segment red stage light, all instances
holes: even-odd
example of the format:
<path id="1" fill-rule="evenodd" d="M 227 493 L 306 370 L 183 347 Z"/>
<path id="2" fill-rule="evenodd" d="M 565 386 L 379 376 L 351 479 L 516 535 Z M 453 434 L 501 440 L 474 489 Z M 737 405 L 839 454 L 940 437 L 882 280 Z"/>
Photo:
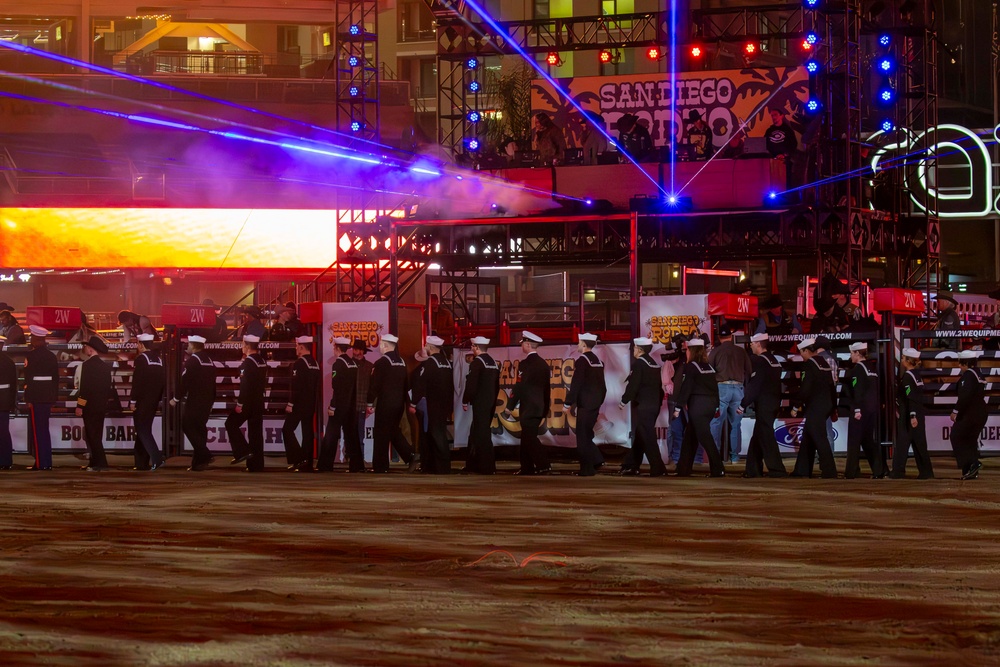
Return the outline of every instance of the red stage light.
<path id="1" fill-rule="evenodd" d="M 696 58 L 700 58 L 703 53 L 701 46 L 692 46 L 690 52 L 691 56 Z"/>
<path id="2" fill-rule="evenodd" d="M 647 58 L 651 60 L 655 60 L 659 59 L 661 53 L 658 47 L 650 47 L 647 52 Z"/>
<path id="3" fill-rule="evenodd" d="M 744 50 L 747 55 L 752 55 L 756 53 L 757 49 L 757 45 L 753 42 L 749 42 L 745 45 Z"/>
<path id="4" fill-rule="evenodd" d="M 548 65 L 553 66 L 558 66 L 560 63 L 560 58 L 558 52 L 550 52 L 547 56 L 546 61 Z"/>
<path id="5" fill-rule="evenodd" d="M 599 61 L 603 64 L 607 64 L 612 62 L 612 53 L 608 50 L 601 50 L 599 53 Z"/>
<path id="6" fill-rule="evenodd" d="M 805 40 L 803 40 L 801 44 L 801 46 L 802 50 L 808 52 L 812 50 L 813 49 L 813 45 L 809 42 Z"/>

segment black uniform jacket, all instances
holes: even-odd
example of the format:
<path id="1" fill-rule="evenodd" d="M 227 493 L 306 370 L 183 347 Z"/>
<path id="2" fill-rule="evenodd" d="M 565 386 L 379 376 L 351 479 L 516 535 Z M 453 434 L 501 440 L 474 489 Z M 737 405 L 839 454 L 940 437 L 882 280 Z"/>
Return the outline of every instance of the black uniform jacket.
<path id="1" fill-rule="evenodd" d="M 358 364 L 348 353 L 344 353 L 333 362 L 331 372 L 331 379 L 332 395 L 329 407 L 346 412 L 351 412 L 356 410 Z"/>
<path id="2" fill-rule="evenodd" d="M 519 414 L 521 419 L 545 419 L 550 409 L 550 388 L 551 369 L 547 361 L 533 351 L 520 363 L 518 371 L 519 379 L 513 388 L 511 399 L 510 409 L 520 406 Z"/>
<path id="3" fill-rule="evenodd" d="M 25 356 L 24 376 L 25 380 L 25 390 L 24 399 L 26 403 L 55 403 L 58 398 L 58 389 L 59 371 L 58 362 L 55 356 L 45 345 L 29 350 Z"/>
<path id="4" fill-rule="evenodd" d="M 803 363 L 802 380 L 799 397 L 800 402 L 804 407 L 807 416 L 827 418 L 832 414 L 837 403 L 837 395 L 836 386 L 833 379 L 833 371 L 828 361 L 819 355 L 815 355 Z"/>
<path id="5" fill-rule="evenodd" d="M 421 399 L 426 398 L 429 413 L 436 415 L 442 415 L 446 418 L 452 413 L 454 402 L 454 385 L 453 368 L 451 362 L 442 352 L 438 352 L 427 359 L 422 363 L 415 374 L 412 394 L 414 403 L 418 403 Z"/>
<path id="6" fill-rule="evenodd" d="M 318 363 L 310 354 L 296 359 L 292 369 L 291 391 L 289 405 L 296 412 L 300 414 L 311 414 L 315 412 L 317 401 L 317 395 L 322 378 L 322 373 Z"/>
<path id="7" fill-rule="evenodd" d="M 138 405 L 149 406 L 154 406 L 159 403 L 162 398 L 165 386 L 165 370 L 159 354 L 153 351 L 146 351 L 137 356 L 134 363 L 134 367 L 130 400 Z"/>
<path id="8" fill-rule="evenodd" d="M 717 408 L 719 403 L 719 392 L 715 369 L 708 362 L 688 362 L 685 366 L 683 383 L 675 399 L 677 406 L 690 408 L 691 401 L 695 396 L 709 399 Z"/>
<path id="9" fill-rule="evenodd" d="M 564 401 L 564 405 L 569 406 L 575 405 L 579 408 L 589 410 L 599 409 L 604 403 L 607 392 L 605 377 L 605 367 L 594 351 L 587 351 L 576 360 L 574 366 L 574 371 L 569 391 Z"/>
<path id="10" fill-rule="evenodd" d="M 923 383 L 919 369 L 913 369 L 903 373 L 897 385 L 897 405 L 899 409 L 900 418 L 908 424 L 911 417 L 917 417 L 919 421 L 923 422 L 925 396 Z"/>
<path id="11" fill-rule="evenodd" d="M 77 399 L 77 407 L 96 412 L 106 412 L 112 389 L 112 375 L 111 366 L 99 357 L 95 355 L 85 360 L 82 364 L 79 392 Z"/>
<path id="12" fill-rule="evenodd" d="M 250 414 L 260 414 L 264 413 L 267 367 L 266 363 L 258 351 L 246 357 L 240 367 L 240 388 L 237 403 L 244 411 Z"/>
<path id="13" fill-rule="evenodd" d="M 14 412 L 16 405 L 17 383 L 18 378 L 15 362 L 6 354 L 0 351 L 0 412 Z"/>
<path id="14" fill-rule="evenodd" d="M 780 407 L 781 397 L 781 364 L 769 351 L 762 354 L 751 356 L 751 363 L 752 369 L 749 381 L 745 384 L 745 393 L 740 405 L 745 409 L 753 404 L 758 412 L 775 410 Z"/>
<path id="15" fill-rule="evenodd" d="M 188 356 L 185 362 L 181 378 L 179 398 L 186 401 L 186 407 L 205 410 L 211 408 L 215 401 L 217 392 L 216 383 L 216 367 L 206 351 L 202 350 Z"/>
<path id="16" fill-rule="evenodd" d="M 862 415 L 877 414 L 879 407 L 879 393 L 878 376 L 875 369 L 875 360 L 867 359 L 853 366 L 844 381 L 841 397 L 842 403 L 852 414 L 860 411 Z"/>
<path id="17" fill-rule="evenodd" d="M 409 380 L 406 365 L 397 350 L 391 350 L 378 359 L 374 364 L 368 394 L 368 405 L 373 406 L 377 399 L 380 407 L 389 408 L 396 408 L 407 405 L 409 390 Z"/>
<path id="18" fill-rule="evenodd" d="M 463 403 L 472 405 L 475 410 L 496 409 L 500 386 L 500 366 L 489 354 L 485 353 L 475 357 L 470 364 L 463 396 Z"/>
<path id="19" fill-rule="evenodd" d="M 957 418 L 977 417 L 981 418 L 988 415 L 988 411 L 985 401 L 985 381 L 977 368 L 968 368 L 963 373 L 957 385 L 957 401 L 955 409 L 957 413 Z"/>
<path id="20" fill-rule="evenodd" d="M 647 353 L 634 360 L 627 378 L 625 390 L 621 400 L 623 404 L 631 403 L 637 408 L 643 410 L 659 410 L 664 396 L 660 374 L 660 367 Z"/>

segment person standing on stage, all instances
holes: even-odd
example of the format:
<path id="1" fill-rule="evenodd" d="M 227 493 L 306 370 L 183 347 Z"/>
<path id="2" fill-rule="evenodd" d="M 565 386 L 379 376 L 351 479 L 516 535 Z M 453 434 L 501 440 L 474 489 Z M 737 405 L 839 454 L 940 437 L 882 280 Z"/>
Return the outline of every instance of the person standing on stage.
<path id="1" fill-rule="evenodd" d="M 525 476 L 551 474 L 551 466 L 539 438 L 542 423 L 550 412 L 551 369 L 548 363 L 537 353 L 539 346 L 543 341 L 540 337 L 529 331 L 522 331 L 521 350 L 528 356 L 520 362 L 518 370 L 518 380 L 513 387 L 509 409 L 512 410 L 520 406 L 519 419 L 521 428 L 520 437 L 520 469 L 514 474 Z"/>
<path id="2" fill-rule="evenodd" d="M 371 382 L 368 393 L 367 410 L 374 410 L 373 449 L 372 469 L 374 473 L 388 473 L 390 464 L 390 446 L 397 452 L 401 460 L 408 464 L 409 472 L 414 472 L 418 461 L 411 446 L 402 433 L 401 420 L 408 405 L 409 383 L 406 365 L 397 350 L 398 337 L 392 334 L 384 334 L 379 345 L 382 356 L 374 364 Z"/>
<path id="3" fill-rule="evenodd" d="M 901 375 L 898 381 L 896 399 L 898 411 L 897 433 L 894 447 L 892 471 L 888 476 L 893 479 L 905 479 L 905 469 L 911 445 L 917 463 L 919 479 L 930 479 L 934 477 L 932 464 L 928 453 L 925 426 L 925 402 L 924 387 L 919 366 L 920 352 L 913 348 L 903 348 L 901 356 Z"/>
<path id="4" fill-rule="evenodd" d="M 939 292 L 936 296 L 936 306 L 939 313 L 934 326 L 935 331 L 947 332 L 960 330 L 962 326 L 961 318 L 957 310 L 958 303 L 952 292 Z M 942 338 L 935 341 L 938 347 L 944 349 L 958 350 L 959 342 L 957 338 Z"/>
<path id="5" fill-rule="evenodd" d="M 422 400 L 426 401 L 427 445 L 421 448 L 422 472 L 429 474 L 451 474 L 451 455 L 447 432 L 447 424 L 452 414 L 454 402 L 454 381 L 452 364 L 443 351 L 444 341 L 441 337 L 432 335 L 426 338 L 428 358 L 423 361 L 415 374 L 412 393 L 412 402 L 415 406 Z"/>
<path id="6" fill-rule="evenodd" d="M 193 452 L 189 471 L 205 471 L 213 459 L 207 445 L 207 425 L 217 394 L 216 384 L 217 376 L 214 363 L 204 348 L 206 337 L 197 335 L 190 335 L 187 339 L 188 343 L 187 350 L 188 356 L 183 366 L 178 395 L 170 400 L 170 406 L 176 406 L 179 402 L 183 402 L 182 422 L 182 431 L 191 444 Z"/>
<path id="7" fill-rule="evenodd" d="M 741 414 L 750 406 L 754 406 L 755 419 L 753 432 L 747 451 L 744 478 L 753 478 L 763 476 L 763 465 L 767 465 L 767 477 L 786 477 L 787 473 L 775 435 L 774 425 L 781 402 L 781 364 L 773 354 L 768 351 L 768 334 L 762 333 L 751 336 L 751 350 L 754 355 L 751 359 L 752 369 L 739 410 Z"/>
<path id="8" fill-rule="evenodd" d="M 349 467 L 349 472 L 366 472 L 365 461 L 356 421 L 364 417 L 358 415 L 356 403 L 358 366 L 350 352 L 351 339 L 344 337 L 336 337 L 333 341 L 337 356 L 332 365 L 331 372 L 331 382 L 332 394 L 327 411 L 328 418 L 321 445 L 316 467 L 319 472 L 332 472 L 336 456 L 337 447 L 342 435 L 344 440 L 344 451 Z"/>
<path id="9" fill-rule="evenodd" d="M 627 376 L 625 390 L 619 404 L 622 408 L 631 404 L 632 435 L 632 446 L 623 459 L 619 474 L 625 476 L 639 476 L 642 463 L 644 457 L 649 460 L 650 476 L 656 477 L 666 475 L 666 469 L 659 451 L 655 431 L 655 423 L 658 417 L 664 396 L 659 366 L 650 355 L 654 342 L 645 336 L 633 339 L 633 360 L 629 375 Z"/>
<path id="10" fill-rule="evenodd" d="M 29 325 L 31 350 L 25 355 L 24 372 L 25 387 L 24 399 L 29 409 L 29 424 L 28 437 L 29 451 L 35 455 L 34 466 L 28 466 L 28 470 L 52 470 L 51 438 L 49 423 L 52 405 L 58 400 L 59 367 L 56 357 L 47 347 L 46 338 L 52 333 L 39 325 Z"/>
<path id="11" fill-rule="evenodd" d="M 490 339 L 480 336 L 471 339 L 472 351 L 475 356 L 470 364 L 463 396 L 463 411 L 472 406 L 472 422 L 468 439 L 467 462 L 461 472 L 489 475 L 495 474 L 496 470 L 491 431 L 497 408 L 497 401 L 500 389 L 500 366 L 488 353 Z"/>
<path id="12" fill-rule="evenodd" d="M 153 426 L 156 412 L 162 401 L 166 377 L 163 363 L 158 350 L 154 349 L 154 335 L 144 333 L 137 336 L 137 354 L 134 363 L 130 401 L 133 405 L 133 420 L 136 433 L 136 444 L 134 452 L 135 470 L 146 470 L 155 471 L 164 464 L 164 459 L 153 434 Z"/>
<path id="13" fill-rule="evenodd" d="M 260 337 L 246 334 L 243 338 L 243 350 L 244 358 L 239 370 L 240 386 L 238 398 L 233 410 L 226 419 L 225 426 L 233 454 L 232 465 L 246 461 L 246 471 L 251 472 L 262 472 L 264 468 L 264 445 L 263 422 L 267 381 L 267 365 L 259 350 Z M 246 423 L 248 437 L 244 436 L 242 427 Z"/>
<path id="14" fill-rule="evenodd" d="M 317 404 L 317 396 L 322 379 L 322 372 L 319 364 L 312 355 L 313 336 L 300 336 L 295 338 L 296 347 L 295 352 L 297 359 L 293 365 L 290 392 L 290 399 L 285 409 L 286 416 L 282 428 L 284 446 L 289 470 L 311 472 L 313 468 L 313 455 L 316 443 L 315 438 L 315 420 Z M 301 423 L 302 439 L 301 446 L 296 437 L 296 429 Z"/>
<path id="15" fill-rule="evenodd" d="M 690 476 L 698 445 L 702 446 L 709 460 L 711 477 L 721 477 L 725 475 L 723 459 L 712 438 L 711 423 L 719 408 L 719 390 L 715 368 L 708 362 L 704 339 L 697 337 L 688 342 L 688 362 L 685 367 L 683 383 L 676 397 L 676 407 L 673 417 L 678 419 L 681 410 L 686 409 L 688 416 L 688 424 L 685 429 L 680 458 L 677 467 L 677 476 Z"/>
<path id="16" fill-rule="evenodd" d="M 13 450 L 12 437 L 10 431 L 10 416 L 16 409 L 17 385 L 18 378 L 15 362 L 2 350 L 6 341 L 6 336 L 0 336 L 0 470 L 10 470 L 13 464 L 12 458 Z"/>
<path id="17" fill-rule="evenodd" d="M 576 440 L 580 469 L 578 475 L 583 476 L 593 476 L 605 462 L 603 456 L 594 441 L 594 429 L 607 393 L 604 364 L 593 350 L 597 343 L 598 335 L 590 333 L 579 334 L 578 350 L 582 355 L 575 361 L 573 375 L 568 393 L 563 403 L 566 410 L 575 410 L 576 422 Z"/>
<path id="18" fill-rule="evenodd" d="M 874 359 L 868 359 L 868 343 L 858 342 L 850 345 L 851 359 L 854 365 L 845 378 L 842 394 L 842 401 L 846 408 L 849 419 L 847 457 L 845 465 L 845 478 L 854 479 L 859 473 L 859 458 L 862 450 L 868 462 L 873 479 L 882 479 L 885 475 L 883 464 L 881 447 L 876 437 L 876 431 L 880 404 L 879 395 L 879 380 Z"/>
<path id="19" fill-rule="evenodd" d="M 90 472 L 104 471 L 109 468 L 103 444 L 104 425 L 108 404 L 112 394 L 112 373 L 110 365 L 98 356 L 109 352 L 106 343 L 99 336 L 93 336 L 82 345 L 81 354 L 83 360 L 75 412 L 76 416 L 83 418 L 85 442 L 89 453 L 89 465 L 84 469 Z"/>
<path id="20" fill-rule="evenodd" d="M 792 477 L 811 477 L 813 472 L 813 464 L 818 452 L 821 474 L 822 478 L 837 478 L 837 469 L 827 431 L 827 422 L 836 409 L 837 394 L 833 378 L 833 371 L 826 359 L 815 351 L 816 339 L 808 337 L 799 343 L 798 348 L 803 359 L 799 405 L 791 410 L 794 418 L 801 409 L 805 416 L 800 446 Z"/>
<path id="21" fill-rule="evenodd" d="M 710 364 L 716 371 L 720 401 L 718 408 L 718 416 L 712 419 L 711 428 L 713 439 L 721 455 L 723 451 L 723 441 L 722 434 L 724 425 L 728 424 L 729 459 L 734 464 L 738 462 L 742 447 L 741 423 L 743 415 L 739 410 L 744 394 L 744 387 L 752 371 L 750 358 L 743 346 L 737 346 L 733 341 L 733 334 L 729 326 L 723 326 L 719 331 L 720 344 L 713 348 L 708 358 Z"/>
<path id="22" fill-rule="evenodd" d="M 961 375 L 957 387 L 957 403 L 949 418 L 953 423 L 950 441 L 958 465 L 962 473 L 962 479 L 975 479 L 983 465 L 979 459 L 979 437 L 987 422 L 989 414 L 985 396 L 986 381 L 977 366 L 978 351 L 964 350 L 958 354 L 961 368 Z"/>

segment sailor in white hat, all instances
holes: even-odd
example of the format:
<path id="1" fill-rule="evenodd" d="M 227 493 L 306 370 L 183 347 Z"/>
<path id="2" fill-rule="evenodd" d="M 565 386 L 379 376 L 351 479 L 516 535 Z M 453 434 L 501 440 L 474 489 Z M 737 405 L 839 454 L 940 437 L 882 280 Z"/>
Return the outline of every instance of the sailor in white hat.
<path id="1" fill-rule="evenodd" d="M 2 349 L 7 340 L 6 336 L 0 335 L 0 470 L 8 470 L 13 466 L 12 455 L 12 440 L 10 432 L 10 422 L 9 415 L 15 411 L 16 405 L 16 397 L 18 385 L 18 375 L 15 363 Z"/>
<path id="2" fill-rule="evenodd" d="M 423 433 L 427 436 L 421 438 L 420 456 L 422 472 L 426 474 L 450 474 L 451 470 L 450 449 L 447 434 L 447 425 L 453 411 L 454 389 L 453 368 L 450 360 L 442 350 L 445 342 L 442 338 L 432 335 L 426 338 L 427 357 L 415 372 L 412 391 L 412 401 L 417 408 L 418 420 L 422 421 Z"/>
<path id="3" fill-rule="evenodd" d="M 333 339 L 336 357 L 331 366 L 331 381 L 332 395 L 327 410 L 327 423 L 320 446 L 316 469 L 320 472 L 332 472 L 338 444 L 343 436 L 345 456 L 348 462 L 349 472 L 356 473 L 366 472 L 358 423 L 364 421 L 364 415 L 359 414 L 357 393 L 359 366 L 352 354 L 352 338 L 338 336 Z M 309 464 L 303 468 L 311 466 L 312 451 L 302 451 L 304 459 Z"/>
<path id="4" fill-rule="evenodd" d="M 625 390 L 619 402 L 620 407 L 632 405 L 633 432 L 632 447 L 623 459 L 619 474 L 625 476 L 636 476 L 640 474 L 640 469 L 644 457 L 649 460 L 651 476 L 666 475 L 666 468 L 660 455 L 655 436 L 655 424 L 664 395 L 660 378 L 660 367 L 650 354 L 653 348 L 654 341 L 647 337 L 638 337 L 633 339 L 633 360 L 630 372 L 626 380 Z"/>
<path id="5" fill-rule="evenodd" d="M 399 338 L 392 334 L 385 334 L 381 336 L 380 347 L 382 355 L 374 364 L 371 382 L 368 393 L 368 407 L 374 411 L 373 448 L 372 470 L 376 473 L 388 473 L 390 465 L 390 446 L 396 450 L 401 460 L 407 463 L 409 472 L 416 472 L 419 462 L 410 444 L 403 435 L 400 428 L 400 422 L 404 412 L 409 407 L 409 385 L 406 365 L 397 349 Z"/>
<path id="6" fill-rule="evenodd" d="M 170 405 L 175 406 L 183 401 L 182 422 L 182 431 L 192 445 L 192 459 L 187 471 L 205 471 L 214 459 L 207 445 L 208 432 L 207 425 L 216 397 L 216 370 L 213 360 L 205 349 L 206 337 L 198 335 L 188 335 L 187 340 L 187 354 L 177 395 L 170 399 Z"/>
<path id="7" fill-rule="evenodd" d="M 976 350 L 962 350 L 958 355 L 961 368 L 961 376 L 957 384 L 957 403 L 949 418 L 955 424 L 951 430 L 951 444 L 958 466 L 962 473 L 962 479 L 975 479 L 983 465 L 979 458 L 979 437 L 985 427 L 989 414 L 985 395 L 986 381 L 978 366 L 977 359 L 982 353 Z"/>
<path id="8" fill-rule="evenodd" d="M 312 352 L 314 339 L 310 336 L 305 335 L 294 338 L 296 359 L 293 365 L 289 401 L 286 405 L 282 432 L 288 470 L 293 471 L 311 472 L 313 453 L 316 443 L 314 422 L 317 409 L 317 397 L 322 380 L 322 371 Z M 301 444 L 296 435 L 296 429 L 301 425 L 302 436 Z"/>
<path id="9" fill-rule="evenodd" d="M 932 462 L 929 456 L 927 446 L 925 416 L 925 397 L 920 365 L 920 352 L 913 347 L 903 348 L 900 364 L 902 375 L 897 385 L 897 395 L 896 400 L 899 412 L 899 418 L 897 424 L 897 436 L 893 452 L 892 470 L 888 477 L 897 479 L 905 477 L 905 470 L 911 446 L 918 469 L 918 479 L 929 479 L 934 477 Z"/>
<path id="10" fill-rule="evenodd" d="M 526 476 L 551 473 L 551 466 L 539 439 L 539 432 L 543 421 L 551 411 L 550 385 L 551 381 L 551 369 L 547 361 L 542 358 L 536 353 L 543 339 L 530 331 L 522 331 L 521 348 L 526 358 L 520 362 L 518 369 L 518 379 L 513 389 L 510 410 L 520 405 L 519 418 L 521 427 L 520 440 L 520 454 L 521 468 L 514 474 Z"/>
<path id="11" fill-rule="evenodd" d="M 29 343 L 31 348 L 25 356 L 24 376 L 25 380 L 24 400 L 29 409 L 29 424 L 28 433 L 29 451 L 35 452 L 35 462 L 27 470 L 52 470 L 51 441 L 49 422 L 52 405 L 58 401 L 59 366 L 56 357 L 47 347 L 46 338 L 52 333 L 39 325 L 29 325 L 31 337 Z"/>
<path id="12" fill-rule="evenodd" d="M 464 410 L 472 409 L 472 424 L 470 429 L 466 465 L 461 472 L 465 473 L 490 475 L 495 474 L 496 469 L 492 438 L 491 425 L 496 413 L 496 401 L 500 387 L 500 365 L 487 353 L 491 340 L 481 335 L 471 339 L 472 352 L 475 356 L 470 363 L 462 400 Z"/>
<path id="13" fill-rule="evenodd" d="M 763 476 L 766 465 L 768 477 L 787 477 L 787 471 L 782 460 L 780 449 L 775 434 L 774 424 L 781 404 L 781 380 L 782 370 L 781 363 L 768 348 L 770 336 L 766 333 L 759 333 L 751 335 L 751 372 L 739 410 L 742 414 L 748 406 L 754 405 L 755 419 L 753 433 L 747 450 L 745 468 L 743 477 L 750 478 Z"/>
<path id="14" fill-rule="evenodd" d="M 606 461 L 594 441 L 594 429 L 607 393 L 604 364 L 594 351 L 598 338 L 595 333 L 579 333 L 578 351 L 582 354 L 575 360 L 573 376 L 569 390 L 563 402 L 564 408 L 576 417 L 576 440 L 578 457 L 580 465 L 579 476 L 593 476 Z"/>
<path id="15" fill-rule="evenodd" d="M 163 465 L 164 460 L 153 433 L 153 426 L 157 409 L 160 404 L 165 387 L 166 377 L 165 368 L 158 349 L 154 344 L 155 335 L 150 333 L 142 333 L 137 336 L 137 353 L 134 361 L 130 401 L 133 408 L 133 420 L 136 431 L 136 441 L 133 449 L 134 459 L 134 470 L 146 470 L 155 471 Z"/>
<path id="16" fill-rule="evenodd" d="M 853 365 L 845 377 L 841 392 L 841 400 L 846 406 L 849 413 L 847 457 L 844 474 L 846 478 L 856 478 L 860 473 L 859 459 L 863 450 L 873 479 L 882 479 L 885 473 L 884 449 L 876 438 L 876 431 L 880 406 L 879 393 L 879 379 L 875 360 L 868 357 L 868 344 L 864 342 L 856 342 L 849 345 L 851 361 Z"/>
<path id="17" fill-rule="evenodd" d="M 816 338 L 806 338 L 797 345 L 803 360 L 801 376 L 802 380 L 799 396 L 799 403 L 792 411 L 793 418 L 804 409 L 805 416 L 800 447 L 792 477 L 812 477 L 815 459 L 818 454 L 822 478 L 837 478 L 837 469 L 827 428 L 827 424 L 836 410 L 836 388 L 833 377 L 833 370 L 827 359 L 816 351 Z"/>
<path id="18" fill-rule="evenodd" d="M 244 359 L 240 367 L 240 389 L 234 409 L 227 418 L 225 425 L 234 457 L 230 463 L 234 465 L 245 461 L 247 472 L 264 472 L 264 446 L 263 421 L 267 383 L 267 364 L 259 350 L 260 336 L 246 333 L 242 338 Z M 241 427 L 246 424 L 248 437 L 244 436 Z"/>
<path id="19" fill-rule="evenodd" d="M 673 417 L 678 418 L 682 410 L 686 411 L 688 421 L 677 467 L 677 475 L 682 476 L 691 476 L 695 455 L 700 445 L 709 461 L 711 477 L 720 477 L 725 475 L 724 463 L 711 432 L 711 423 L 720 405 L 716 370 L 708 360 L 706 340 L 698 335 L 688 341 L 687 355 L 688 361 L 684 367 L 682 383 L 675 397 L 675 406 Z"/>

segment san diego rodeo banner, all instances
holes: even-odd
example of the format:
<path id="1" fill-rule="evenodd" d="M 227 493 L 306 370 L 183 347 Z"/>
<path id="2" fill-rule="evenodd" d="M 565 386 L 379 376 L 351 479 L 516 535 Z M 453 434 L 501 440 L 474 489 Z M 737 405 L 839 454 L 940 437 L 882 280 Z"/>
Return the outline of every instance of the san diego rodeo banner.
<path id="1" fill-rule="evenodd" d="M 656 146 L 668 145 L 671 131 L 679 142 L 691 111 L 698 111 L 712 129 L 714 146 L 724 146 L 743 122 L 747 123 L 745 130 L 749 137 L 762 137 L 770 123 L 768 108 L 777 107 L 787 111 L 792 128 L 802 130 L 795 115 L 807 100 L 809 93 L 808 73 L 800 67 L 685 72 L 676 74 L 673 90 L 670 78 L 663 73 L 611 76 L 566 78 L 558 80 L 563 89 L 585 110 L 600 112 L 609 130 L 614 130 L 616 122 L 625 114 L 633 114 L 647 127 Z M 570 146 L 578 146 L 584 127 L 583 120 L 572 104 L 544 80 L 533 80 L 531 90 L 532 113 L 545 112 L 565 133 Z M 672 115 L 672 99 L 676 99 L 676 115 Z"/>

